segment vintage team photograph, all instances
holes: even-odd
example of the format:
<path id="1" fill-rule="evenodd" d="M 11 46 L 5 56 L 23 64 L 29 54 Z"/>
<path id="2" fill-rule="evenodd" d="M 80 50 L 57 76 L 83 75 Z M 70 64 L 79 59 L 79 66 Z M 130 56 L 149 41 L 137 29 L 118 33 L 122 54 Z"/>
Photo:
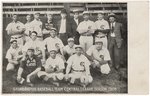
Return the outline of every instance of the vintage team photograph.
<path id="1" fill-rule="evenodd" d="M 17 2 L 3 2 L 2 5 L 2 47 L 2 94 L 30 93 L 85 93 L 111 93 L 119 93 L 128 94 L 128 62 L 127 58 L 128 46 L 128 30 L 127 26 L 128 24 L 128 20 L 127 3 L 115 2 L 96 2 L 92 3 L 88 2 L 82 3 L 84 2 L 65 2 L 59 2 L 55 3 L 51 2 L 23 2 L 25 3 Z"/>

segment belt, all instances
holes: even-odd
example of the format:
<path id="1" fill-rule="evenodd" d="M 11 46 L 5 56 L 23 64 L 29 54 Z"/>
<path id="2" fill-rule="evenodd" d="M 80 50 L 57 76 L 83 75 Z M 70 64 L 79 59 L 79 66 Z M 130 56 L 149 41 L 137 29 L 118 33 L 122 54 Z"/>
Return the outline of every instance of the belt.
<path id="1" fill-rule="evenodd" d="M 24 36 L 21 36 L 17 37 L 10 37 L 13 39 L 18 39 L 23 37 Z"/>
<path id="2" fill-rule="evenodd" d="M 80 35 L 83 36 L 91 36 L 93 35 L 88 35 L 84 34 L 86 35 Z"/>
<path id="3" fill-rule="evenodd" d="M 86 70 L 76 70 L 72 69 L 73 71 L 78 72 L 84 72 Z"/>
<path id="4" fill-rule="evenodd" d="M 98 38 L 105 38 L 107 36 L 95 36 Z"/>
<path id="5" fill-rule="evenodd" d="M 39 38 L 43 38 L 43 36 L 36 36 Z"/>

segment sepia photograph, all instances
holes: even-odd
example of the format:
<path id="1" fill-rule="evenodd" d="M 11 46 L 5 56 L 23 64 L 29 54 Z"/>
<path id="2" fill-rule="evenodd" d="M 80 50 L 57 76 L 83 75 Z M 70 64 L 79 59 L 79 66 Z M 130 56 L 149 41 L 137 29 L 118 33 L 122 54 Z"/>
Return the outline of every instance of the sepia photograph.
<path id="1" fill-rule="evenodd" d="M 2 5 L 2 62 L 2 94 L 30 93 L 111 93 L 127 94 L 128 92 L 128 11 L 127 2 L 82 2 L 35 2 L 3 2 Z"/>

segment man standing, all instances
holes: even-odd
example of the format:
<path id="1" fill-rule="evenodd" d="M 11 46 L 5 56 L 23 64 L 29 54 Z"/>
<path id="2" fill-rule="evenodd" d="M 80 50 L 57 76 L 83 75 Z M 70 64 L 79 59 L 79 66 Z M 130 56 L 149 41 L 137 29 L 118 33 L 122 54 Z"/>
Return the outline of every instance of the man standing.
<path id="1" fill-rule="evenodd" d="M 100 72 L 104 74 L 108 74 L 110 72 L 110 68 L 108 64 L 108 63 L 111 59 L 110 58 L 109 50 L 108 52 L 107 48 L 103 47 L 103 41 L 98 39 L 96 40 L 95 41 L 95 45 L 91 46 L 86 53 L 88 56 L 87 57 L 91 59 L 89 60 L 93 62 L 92 66 L 95 70 L 96 66 L 100 71 Z"/>
<path id="2" fill-rule="evenodd" d="M 67 11 L 64 9 L 62 9 L 61 12 L 61 19 L 62 20 L 58 21 L 57 25 L 59 33 L 59 37 L 62 41 L 64 45 L 67 45 L 67 39 L 72 36 L 71 35 L 70 23 L 67 17 Z"/>
<path id="3" fill-rule="evenodd" d="M 82 86 L 85 87 L 90 83 L 94 80 L 93 79 L 90 73 L 89 67 L 90 63 L 88 59 L 82 54 L 83 48 L 82 50 L 82 46 L 79 45 L 75 47 L 76 51 L 76 54 L 73 55 L 68 59 L 67 64 L 69 65 L 67 65 L 65 78 L 66 80 L 71 79 L 70 82 L 72 84 L 74 84 L 76 79 L 79 79 Z"/>
<path id="4" fill-rule="evenodd" d="M 40 13 L 35 13 L 34 15 L 34 19 L 31 23 L 31 25 L 32 31 L 36 31 L 37 33 L 37 39 L 41 41 L 43 40 L 42 26 L 42 23 L 40 19 Z"/>
<path id="5" fill-rule="evenodd" d="M 74 39 L 74 43 L 78 45 L 79 45 L 79 39 L 80 35 L 78 31 L 77 33 L 77 30 L 76 30 L 78 26 L 81 21 L 81 19 L 79 17 L 79 10 L 73 10 L 74 16 L 71 20 L 71 28 L 72 36 Z"/>
<path id="6" fill-rule="evenodd" d="M 25 28 L 24 36 L 25 34 L 24 38 L 27 43 L 30 39 L 30 35 L 32 30 L 31 26 L 32 27 L 31 23 L 32 19 L 32 18 L 31 14 L 28 14 L 26 17 L 27 23 L 26 21 Z"/>
<path id="7" fill-rule="evenodd" d="M 87 51 L 89 47 L 93 45 L 93 36 L 92 36 L 96 29 L 95 23 L 93 21 L 89 20 L 89 12 L 88 11 L 84 11 L 83 14 L 84 21 L 81 22 L 77 28 L 77 32 L 78 31 L 80 35 L 80 39 L 79 40 L 80 44 L 83 48 L 84 51 Z"/>
<path id="8" fill-rule="evenodd" d="M 20 66 L 18 70 L 17 77 L 17 81 L 19 84 L 23 84 L 23 83 L 26 78 L 27 85 L 32 87 L 33 85 L 33 83 L 35 79 L 37 76 L 37 71 L 38 73 L 41 69 L 41 62 L 40 58 L 36 57 L 34 54 L 34 49 L 33 48 L 29 48 L 27 51 L 27 55 L 24 59 L 23 61 L 22 59 Z"/>
<path id="9" fill-rule="evenodd" d="M 98 16 L 98 20 L 95 22 L 96 28 L 97 26 L 97 29 L 95 33 L 95 40 L 99 39 L 103 39 L 103 45 L 106 49 L 108 44 L 107 39 L 107 34 L 108 34 L 110 30 L 109 29 L 109 23 L 105 20 L 104 19 L 104 13 L 98 13 L 97 18 Z"/>
<path id="10" fill-rule="evenodd" d="M 113 65 L 116 70 L 118 70 L 120 66 L 120 52 L 122 43 L 122 39 L 123 40 L 121 35 L 123 31 L 123 28 L 121 23 L 117 22 L 116 21 L 116 17 L 114 13 L 110 13 L 112 14 L 109 14 L 110 30 L 110 34 L 109 32 L 108 40 L 109 44 L 108 47 L 110 54 L 112 62 Z"/>
<path id="11" fill-rule="evenodd" d="M 6 69 L 6 71 L 14 70 L 16 65 L 19 65 L 20 63 L 21 58 L 23 57 L 22 52 L 21 46 L 18 46 L 17 41 L 18 40 L 11 40 L 10 43 L 11 43 L 11 47 L 9 48 L 7 52 L 6 57 L 8 59 L 8 63 Z"/>
<path id="12" fill-rule="evenodd" d="M 13 14 L 13 18 L 12 16 L 13 21 L 7 25 L 6 30 L 8 35 L 11 36 L 11 40 L 17 40 L 17 42 L 19 46 L 23 46 L 24 41 L 23 40 L 23 32 L 25 31 L 25 27 L 24 24 L 19 21 L 18 22 L 18 18 L 17 14 Z"/>
<path id="13" fill-rule="evenodd" d="M 56 81 L 61 80 L 63 80 L 64 76 L 63 71 L 65 68 L 64 64 L 63 59 L 56 55 L 57 54 L 57 50 L 55 49 L 51 49 L 50 51 L 50 55 L 46 62 L 46 64 L 44 66 L 44 70 L 39 72 L 38 73 L 38 77 L 44 80 L 44 81 L 48 81 L 52 83 L 57 86 L 59 86 L 59 83 Z"/>

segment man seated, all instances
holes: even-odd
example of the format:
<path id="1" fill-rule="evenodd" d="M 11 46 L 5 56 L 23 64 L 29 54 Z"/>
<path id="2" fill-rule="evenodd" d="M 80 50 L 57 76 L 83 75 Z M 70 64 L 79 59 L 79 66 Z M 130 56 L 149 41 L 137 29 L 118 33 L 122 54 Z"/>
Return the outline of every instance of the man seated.
<path id="1" fill-rule="evenodd" d="M 19 84 L 23 84 L 23 83 L 26 78 L 26 81 L 27 85 L 32 86 L 33 86 L 33 83 L 37 76 L 37 71 L 38 73 L 41 69 L 41 62 L 40 58 L 34 55 L 34 48 L 29 48 L 27 51 L 27 56 L 26 57 L 22 59 L 20 66 L 18 70 L 17 77 L 17 81 Z"/>
<path id="2" fill-rule="evenodd" d="M 31 34 L 30 38 L 31 36 L 31 40 L 25 43 L 25 44 L 22 49 L 24 56 L 26 55 L 28 48 L 31 48 L 31 46 L 34 50 L 34 54 L 42 60 L 42 64 L 46 63 L 45 62 L 45 48 L 43 42 L 37 39 L 37 32 L 36 31 L 32 31 Z"/>
<path id="3" fill-rule="evenodd" d="M 57 51 L 56 49 L 51 49 L 49 58 L 46 60 L 46 64 L 44 66 L 43 70 L 39 72 L 38 73 L 38 77 L 44 80 L 45 81 L 47 81 L 57 86 L 59 86 L 59 82 L 56 81 L 61 80 L 65 77 L 64 76 L 63 71 L 65 67 L 64 68 L 64 63 L 63 59 L 56 55 Z"/>
<path id="4" fill-rule="evenodd" d="M 108 64 L 108 61 L 112 60 L 110 58 L 109 50 L 108 52 L 107 48 L 103 47 L 103 41 L 99 39 L 97 40 L 95 40 L 95 45 L 91 46 L 86 53 L 88 58 L 93 62 L 92 65 L 93 68 L 97 68 L 96 67 L 100 69 L 100 72 L 104 74 L 108 74 L 110 72 L 110 68 Z"/>
<path id="5" fill-rule="evenodd" d="M 90 63 L 88 59 L 82 54 L 83 49 L 82 49 L 81 45 L 77 45 L 75 48 L 76 50 L 76 54 L 72 55 L 68 60 L 67 62 L 68 64 L 66 69 L 66 73 L 65 78 L 67 80 L 71 79 L 70 82 L 72 84 L 76 83 L 75 82 L 75 80 L 79 79 L 80 81 L 81 86 L 85 87 L 90 83 L 94 80 L 93 79 L 90 73 L 89 67 Z"/>
<path id="6" fill-rule="evenodd" d="M 21 48 L 19 45 L 18 47 L 17 40 L 11 40 L 10 43 L 11 45 L 7 52 L 6 57 L 7 60 L 8 58 L 8 63 L 6 69 L 6 71 L 14 70 L 16 65 L 18 65 L 19 64 L 22 57 L 23 57 Z"/>
<path id="7" fill-rule="evenodd" d="M 66 60 L 68 60 L 68 59 L 71 55 L 75 54 L 75 47 L 76 45 L 74 43 L 74 39 L 72 38 L 70 38 L 66 41 L 68 41 L 68 45 L 66 45 L 63 49 L 63 55 L 64 55 Z"/>

